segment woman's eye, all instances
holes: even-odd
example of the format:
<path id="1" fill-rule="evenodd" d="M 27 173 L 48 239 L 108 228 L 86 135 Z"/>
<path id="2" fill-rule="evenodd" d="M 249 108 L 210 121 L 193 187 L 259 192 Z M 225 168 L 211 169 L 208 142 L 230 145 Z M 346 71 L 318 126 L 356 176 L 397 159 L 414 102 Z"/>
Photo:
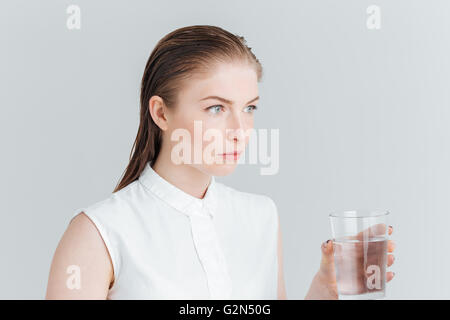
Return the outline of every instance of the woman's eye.
<path id="1" fill-rule="evenodd" d="M 253 105 L 249 105 L 251 106 L 247 106 L 244 110 L 246 112 L 250 113 L 257 109 L 257 106 Z"/>
<path id="2" fill-rule="evenodd" d="M 208 112 L 213 113 L 211 114 L 216 114 L 220 112 L 223 108 L 223 106 L 219 105 L 214 105 L 216 106 L 212 106 L 207 108 Z"/>

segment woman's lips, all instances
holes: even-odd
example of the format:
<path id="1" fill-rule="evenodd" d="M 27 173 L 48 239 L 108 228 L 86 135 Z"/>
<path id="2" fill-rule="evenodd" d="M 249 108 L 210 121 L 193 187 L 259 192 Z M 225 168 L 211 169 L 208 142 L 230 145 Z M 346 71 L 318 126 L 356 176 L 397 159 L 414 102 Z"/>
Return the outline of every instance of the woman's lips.
<path id="1" fill-rule="evenodd" d="M 237 160 L 239 157 L 241 153 L 241 151 L 234 151 L 236 152 L 231 152 L 220 154 L 218 155 L 221 156 L 224 158 L 228 159 L 232 159 Z"/>

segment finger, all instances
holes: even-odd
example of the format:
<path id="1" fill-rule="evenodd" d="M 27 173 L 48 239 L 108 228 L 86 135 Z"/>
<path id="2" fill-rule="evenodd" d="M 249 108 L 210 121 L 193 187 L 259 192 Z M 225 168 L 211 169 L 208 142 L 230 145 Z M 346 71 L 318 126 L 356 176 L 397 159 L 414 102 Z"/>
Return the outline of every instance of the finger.
<path id="1" fill-rule="evenodd" d="M 392 240 L 388 240 L 388 246 L 387 251 L 389 252 L 393 252 L 395 248 L 395 244 Z"/>
<path id="2" fill-rule="evenodd" d="M 395 272 L 387 272 L 386 275 L 386 282 L 388 282 L 392 280 L 395 275 Z"/>
<path id="3" fill-rule="evenodd" d="M 334 266 L 333 247 L 333 242 L 332 240 L 328 240 L 321 245 L 322 256 L 321 263 L 320 267 L 322 271 L 326 273 L 330 272 L 334 270 Z"/>
<path id="4" fill-rule="evenodd" d="M 392 265 L 394 263 L 395 259 L 394 255 L 390 254 L 391 255 L 387 255 L 387 265 L 388 267 Z"/>
<path id="5" fill-rule="evenodd" d="M 323 243 L 321 247 L 322 251 L 322 258 L 326 260 L 325 262 L 329 262 L 330 258 L 333 258 L 333 241 L 331 240 L 327 240 L 327 241 Z"/>
<path id="6" fill-rule="evenodd" d="M 388 234 L 391 235 L 393 231 L 393 227 L 391 226 L 389 226 L 388 230 Z"/>

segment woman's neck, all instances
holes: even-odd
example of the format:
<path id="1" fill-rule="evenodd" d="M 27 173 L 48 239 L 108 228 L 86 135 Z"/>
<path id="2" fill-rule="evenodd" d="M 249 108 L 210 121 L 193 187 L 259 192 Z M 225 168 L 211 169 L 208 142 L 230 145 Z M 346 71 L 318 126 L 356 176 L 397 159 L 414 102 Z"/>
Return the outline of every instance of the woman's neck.
<path id="1" fill-rule="evenodd" d="M 173 163 L 166 153 L 161 151 L 152 167 L 154 171 L 164 179 L 176 187 L 189 194 L 197 198 L 202 199 L 204 196 L 210 182 L 211 176 L 202 172 L 196 168 L 186 164 L 177 165 Z"/>

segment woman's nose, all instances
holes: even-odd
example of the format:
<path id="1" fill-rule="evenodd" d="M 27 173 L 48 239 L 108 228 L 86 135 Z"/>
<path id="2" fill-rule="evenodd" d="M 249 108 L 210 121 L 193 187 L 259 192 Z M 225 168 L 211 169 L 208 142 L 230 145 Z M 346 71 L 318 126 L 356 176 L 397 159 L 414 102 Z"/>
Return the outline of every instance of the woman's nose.
<path id="1" fill-rule="evenodd" d="M 243 139 L 245 135 L 244 136 L 245 127 L 244 129 L 244 124 L 242 120 L 239 116 L 235 116 L 230 125 L 228 128 L 227 137 L 228 139 L 233 140 L 239 141 Z"/>
<path id="2" fill-rule="evenodd" d="M 244 140 L 245 136 L 244 134 L 244 130 L 241 128 L 236 128 L 238 129 L 233 129 L 229 130 L 228 137 L 229 140 L 233 140 L 237 142 Z"/>

